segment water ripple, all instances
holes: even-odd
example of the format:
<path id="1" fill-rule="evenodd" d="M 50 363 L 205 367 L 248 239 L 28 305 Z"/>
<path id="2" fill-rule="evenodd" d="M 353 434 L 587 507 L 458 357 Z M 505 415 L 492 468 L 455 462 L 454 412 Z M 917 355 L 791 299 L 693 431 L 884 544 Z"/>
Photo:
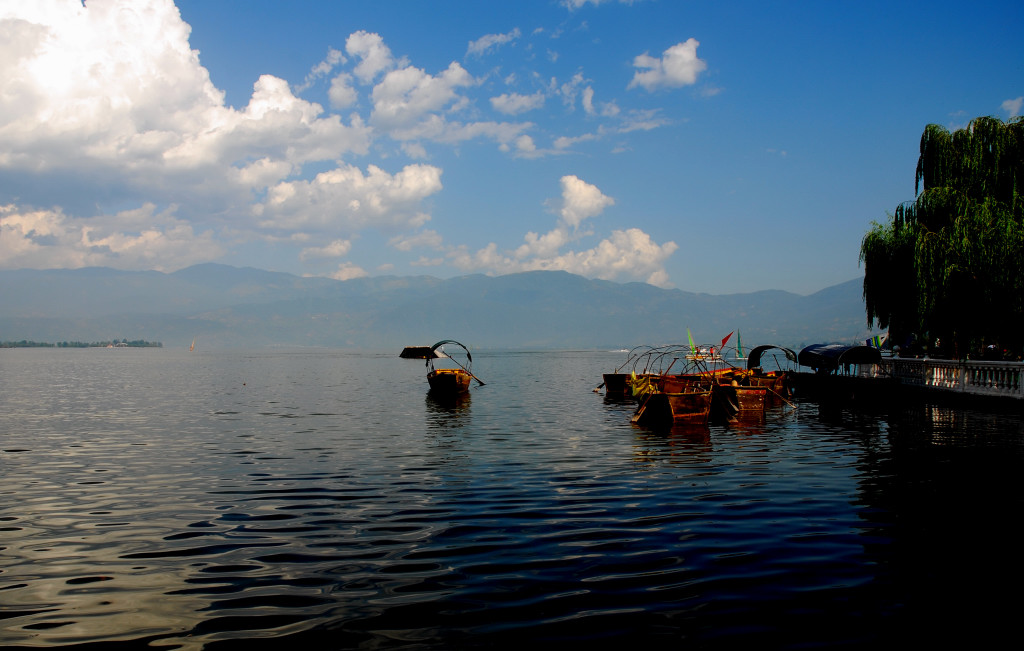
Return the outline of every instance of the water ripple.
<path id="1" fill-rule="evenodd" d="M 882 642 L 885 627 L 919 634 L 936 615 L 955 622 L 954 601 L 976 622 L 1015 621 L 988 583 L 996 575 L 1011 585 L 1024 574 L 1010 520 L 1023 502 L 1014 483 L 1024 455 L 1024 427 L 1017 419 L 929 408 L 890 416 L 824 412 L 811 402 L 779 410 L 760 422 L 696 429 L 646 430 L 629 425 L 630 403 L 607 401 L 590 391 L 610 358 L 598 353 L 478 354 L 489 381 L 461 403 L 445 405 L 428 398 L 421 370 L 391 356 L 292 351 L 191 356 L 163 350 L 150 357 L 100 356 L 94 351 L 14 351 L 3 362 L 0 456 L 0 644 L 13 648 L 89 644 L 225 649 L 263 643 L 321 648 L 357 647 L 460 648 L 612 641 L 706 648 L 755 643 L 771 647 L 856 646 Z"/>

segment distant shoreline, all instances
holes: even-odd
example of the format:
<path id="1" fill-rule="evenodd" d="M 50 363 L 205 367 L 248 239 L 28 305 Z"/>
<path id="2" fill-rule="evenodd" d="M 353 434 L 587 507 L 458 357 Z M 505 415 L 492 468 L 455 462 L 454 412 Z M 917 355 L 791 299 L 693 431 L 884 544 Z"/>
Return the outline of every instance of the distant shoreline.
<path id="1" fill-rule="evenodd" d="M 89 343 L 77 341 L 47 342 L 39 342 L 28 340 L 21 340 L 17 341 L 6 341 L 0 342 L 0 348 L 162 348 L 162 342 L 152 342 L 141 340 L 130 341 L 124 340 L 115 340 Z"/>

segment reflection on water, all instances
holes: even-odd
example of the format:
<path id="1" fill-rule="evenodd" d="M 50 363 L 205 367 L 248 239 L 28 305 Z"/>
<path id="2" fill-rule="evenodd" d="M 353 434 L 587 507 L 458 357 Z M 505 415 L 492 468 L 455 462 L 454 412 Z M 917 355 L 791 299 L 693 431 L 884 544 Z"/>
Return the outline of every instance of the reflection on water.
<path id="1" fill-rule="evenodd" d="M 1024 453 L 1021 418 L 929 406 L 876 415 L 801 403 L 772 410 L 763 419 L 697 428 L 643 429 L 630 424 L 633 402 L 603 398 L 592 389 L 620 355 L 613 353 L 473 354 L 489 383 L 452 403 L 427 395 L 421 366 L 394 356 L 320 351 L 204 352 L 104 350 L 3 350 L 0 360 L 0 645 L 14 648 L 99 643 L 186 648 L 300 644 L 308 648 L 389 647 L 444 648 L 594 640 L 712 648 L 755 643 L 773 648 L 960 641 L 978 647 L 1006 630 L 1016 617 L 1002 591 L 1024 579 L 1015 530 L 1022 500 L 1016 483 Z"/>
<path id="2" fill-rule="evenodd" d="M 438 394 L 432 391 L 427 391 L 425 400 L 428 415 L 433 416 L 438 416 L 438 422 L 441 422 L 445 416 L 454 417 L 468 416 L 472 398 L 470 393 L 448 394 Z"/>

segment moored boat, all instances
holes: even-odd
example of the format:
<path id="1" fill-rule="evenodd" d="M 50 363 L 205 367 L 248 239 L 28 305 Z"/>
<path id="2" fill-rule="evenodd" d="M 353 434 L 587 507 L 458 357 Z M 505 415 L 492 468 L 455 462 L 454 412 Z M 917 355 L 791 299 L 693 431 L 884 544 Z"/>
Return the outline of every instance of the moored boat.
<path id="1" fill-rule="evenodd" d="M 596 388 L 595 392 L 604 387 L 606 396 L 615 399 L 636 397 L 637 393 L 635 384 L 644 377 L 655 374 L 651 368 L 653 361 L 664 347 L 638 346 L 628 351 L 628 355 L 626 361 L 611 372 L 602 374 L 603 382 Z"/>
<path id="2" fill-rule="evenodd" d="M 469 391 L 471 381 L 473 376 L 462 369 L 441 368 L 431 370 L 427 376 L 429 386 L 431 392 L 442 394 L 452 394 L 452 395 Z"/>
<path id="3" fill-rule="evenodd" d="M 682 386 L 680 391 L 670 392 L 656 390 L 644 395 L 630 422 L 638 424 L 665 423 L 695 425 L 705 425 L 709 422 L 712 400 L 712 389 L 698 386 Z"/>
<path id="4" fill-rule="evenodd" d="M 796 357 L 792 351 L 778 346 L 759 346 L 750 351 L 749 357 L 743 357 L 737 340 L 738 360 L 748 362 L 748 369 L 737 368 L 721 354 L 732 333 L 722 340 L 720 347 L 696 346 L 690 336 L 689 346 L 675 345 L 632 349 L 626 364 L 603 376 L 609 395 L 637 397 L 639 403 L 631 422 L 669 421 L 676 423 L 730 422 L 750 418 L 763 418 L 768 407 L 781 403 L 789 404 L 788 397 L 787 373 L 775 358 L 780 370 L 765 372 L 759 365 L 764 351 L 777 348 L 794 362 Z M 623 372 L 630 362 L 634 370 L 628 374 Z"/>
<path id="5" fill-rule="evenodd" d="M 788 400 L 790 396 L 790 392 L 787 380 L 787 375 L 786 371 L 778 372 L 772 372 L 764 373 L 750 373 L 748 376 L 749 385 L 764 388 L 766 392 L 765 400 L 767 405 L 775 405 Z"/>
<path id="6" fill-rule="evenodd" d="M 476 380 L 481 387 L 485 384 L 471 372 L 472 355 L 463 344 L 453 340 L 443 340 L 430 347 L 426 364 L 429 369 L 427 377 L 430 393 L 440 397 L 457 396 L 469 391 L 472 380 Z M 465 365 L 455 357 L 446 353 L 443 348 L 446 344 L 451 344 L 462 349 L 466 360 Z M 444 359 L 452 363 L 455 367 L 435 367 L 435 359 Z"/>
<path id="7" fill-rule="evenodd" d="M 630 375 L 623 373 L 606 373 L 602 375 L 604 388 L 607 396 L 612 397 L 626 397 L 631 395 Z"/>
<path id="8" fill-rule="evenodd" d="M 796 353 L 790 349 L 779 346 L 769 345 L 757 346 L 751 351 L 747 361 L 747 369 L 746 376 L 750 385 L 763 387 L 767 389 L 766 400 L 768 405 L 776 405 L 782 403 L 788 403 L 791 393 L 789 384 L 790 374 L 778 364 L 778 358 L 776 358 L 777 371 L 765 371 L 762 367 L 762 356 L 767 352 L 773 349 L 781 351 L 790 362 L 797 362 L 798 357 Z"/>
<path id="9" fill-rule="evenodd" d="M 742 416 L 746 414 L 758 414 L 763 413 L 766 405 L 766 397 L 767 391 L 764 387 L 752 386 L 736 386 L 732 388 L 735 392 L 739 409 L 738 416 Z"/>

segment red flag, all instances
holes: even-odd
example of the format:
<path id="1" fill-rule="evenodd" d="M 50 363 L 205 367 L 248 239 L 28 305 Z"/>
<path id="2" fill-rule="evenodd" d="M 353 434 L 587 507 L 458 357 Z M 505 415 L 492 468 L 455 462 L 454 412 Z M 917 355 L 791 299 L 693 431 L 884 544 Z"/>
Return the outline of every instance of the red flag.
<path id="1" fill-rule="evenodd" d="M 725 347 L 726 343 L 735 331 L 729 333 L 726 337 L 722 339 L 721 345 L 721 349 Z"/>

